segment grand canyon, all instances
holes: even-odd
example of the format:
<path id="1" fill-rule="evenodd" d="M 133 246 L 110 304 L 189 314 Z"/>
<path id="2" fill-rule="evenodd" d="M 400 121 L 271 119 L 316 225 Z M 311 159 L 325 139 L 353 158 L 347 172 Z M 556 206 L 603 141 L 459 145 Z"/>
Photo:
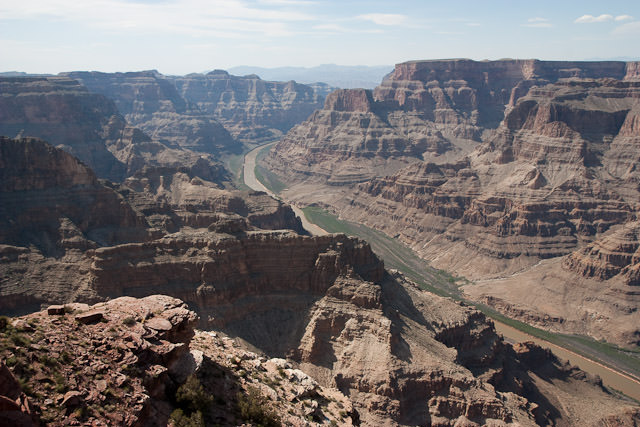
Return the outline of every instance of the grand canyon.
<path id="1" fill-rule="evenodd" d="M 640 228 L 637 212 L 640 195 L 640 62 L 570 62 L 533 60 L 478 61 L 454 59 L 399 62 L 375 89 L 339 89 L 326 84 L 267 81 L 254 74 L 239 76 L 220 70 L 174 77 L 151 71 L 109 73 L 76 71 L 47 76 L 0 77 L 0 328 L 0 425 L 178 426 L 195 425 L 531 426 L 538 425 L 640 425 L 640 291 Z M 565 338 L 587 343 L 580 355 L 629 380 L 632 390 L 620 390 L 535 342 L 505 337 L 495 329 L 508 323 L 561 345 Z M 332 224 L 355 225 L 394 244 L 382 252 L 356 233 L 331 233 Z M 386 258 L 397 247 L 423 264 L 408 271 L 390 267 Z M 298 208 L 330 218 L 322 229 L 308 227 Z M 256 167 L 243 167 L 245 153 L 258 153 Z"/>

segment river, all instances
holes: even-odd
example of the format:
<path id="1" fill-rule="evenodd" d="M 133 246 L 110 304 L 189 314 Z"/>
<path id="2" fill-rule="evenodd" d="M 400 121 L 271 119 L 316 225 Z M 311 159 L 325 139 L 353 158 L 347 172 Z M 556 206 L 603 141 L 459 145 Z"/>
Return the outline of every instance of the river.
<path id="1" fill-rule="evenodd" d="M 544 348 L 550 349 L 558 358 L 568 360 L 574 365 L 591 374 L 601 376 L 603 383 L 607 386 L 620 391 L 633 398 L 640 401 L 640 382 L 629 376 L 544 340 L 531 336 L 501 322 L 493 320 L 497 331 L 504 336 L 507 341 L 514 343 L 519 342 L 532 341 Z M 279 197 L 264 186 L 255 176 L 256 159 L 259 151 L 272 144 L 260 146 L 252 150 L 245 155 L 243 165 L 243 171 L 244 181 L 247 186 L 257 191 L 263 191 L 275 198 L 280 199 Z M 291 205 L 293 210 L 301 220 L 304 228 L 313 235 L 324 235 L 328 232 L 309 221 L 299 207 Z"/>

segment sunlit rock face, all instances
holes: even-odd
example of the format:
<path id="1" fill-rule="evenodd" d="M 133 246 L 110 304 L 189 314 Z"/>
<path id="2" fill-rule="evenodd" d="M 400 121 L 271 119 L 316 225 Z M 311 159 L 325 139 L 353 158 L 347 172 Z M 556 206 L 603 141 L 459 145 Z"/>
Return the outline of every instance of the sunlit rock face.
<path id="1" fill-rule="evenodd" d="M 526 318 L 539 318 L 541 326 L 605 337 L 623 344 L 635 344 L 637 327 L 612 326 L 621 305 L 632 307 L 625 325 L 637 324 L 638 296 L 626 285 L 634 283 L 634 257 L 623 257 L 615 262 L 629 262 L 624 266 L 580 268 L 577 251 L 585 251 L 622 225 L 635 223 L 640 189 L 637 168 L 639 140 L 640 82 L 637 63 L 611 62 L 563 62 L 528 60 L 475 61 L 450 60 L 446 61 L 415 61 L 401 64 L 373 91 L 356 90 L 338 91 L 328 96 L 324 108 L 290 131 L 262 163 L 290 185 L 284 196 L 305 203 L 319 203 L 338 213 L 343 218 L 367 224 L 402 240 L 433 264 L 472 279 L 506 279 L 549 260 L 559 259 L 551 268 L 573 287 L 579 287 L 582 274 L 606 281 L 607 298 L 590 288 L 574 300 L 545 299 L 553 302 L 543 308 L 527 300 L 525 288 L 539 282 L 543 272 L 510 288 L 519 295 L 505 295 L 503 290 L 492 292 L 489 286 L 469 289 L 473 296 L 513 314 L 526 305 Z M 604 322 L 581 322 L 594 310 L 606 313 Z M 559 258 L 572 255 L 566 263 Z"/>

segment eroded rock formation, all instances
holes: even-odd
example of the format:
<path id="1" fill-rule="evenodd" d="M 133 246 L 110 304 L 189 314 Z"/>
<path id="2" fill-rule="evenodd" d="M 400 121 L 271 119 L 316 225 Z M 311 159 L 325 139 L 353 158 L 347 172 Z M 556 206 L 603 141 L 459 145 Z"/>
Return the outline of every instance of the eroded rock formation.
<path id="1" fill-rule="evenodd" d="M 244 143 L 253 144 L 275 140 L 296 124 L 307 118 L 309 114 L 322 105 L 323 97 L 314 92 L 313 88 L 293 81 L 285 82 L 264 81 L 255 75 L 241 76 L 233 76 L 222 70 L 215 70 L 205 75 L 199 74 L 191 74 L 173 79 L 178 91 L 187 101 L 196 105 L 203 112 L 211 115 L 226 127 L 235 138 Z"/>
<path id="2" fill-rule="evenodd" d="M 176 145 L 171 147 L 151 138 L 139 129 L 128 124 L 113 102 L 104 96 L 92 93 L 73 79 L 61 76 L 36 78 L 1 78 L 0 83 L 0 134 L 11 137 L 38 137 L 72 154 L 94 170 L 98 177 L 119 181 L 139 170 L 144 166 L 157 165 L 176 167 L 201 167 L 205 163 L 213 175 L 219 175 L 217 179 L 222 180 L 224 175 L 218 162 L 205 153 L 197 154 Z"/>
<path id="3" fill-rule="evenodd" d="M 434 265 L 473 279 L 502 279 L 539 265 L 539 261 L 566 256 L 598 242 L 617 226 L 635 221 L 639 195 L 636 168 L 638 157 L 638 110 L 640 106 L 640 84 L 635 63 L 611 62 L 549 62 L 530 60 L 486 61 L 452 60 L 448 61 L 418 61 L 400 64 L 373 92 L 361 90 L 336 91 L 327 97 L 326 107 L 289 132 L 264 161 L 264 166 L 279 174 L 289 186 L 283 197 L 302 203 L 319 203 L 346 219 L 361 222 L 401 239 Z M 580 268 L 574 260 L 563 263 L 574 272 L 631 284 L 633 258 L 623 258 L 627 263 L 598 276 L 590 273 L 594 268 Z M 569 309 L 560 302 L 545 313 L 560 320 L 556 326 L 573 332 L 573 321 L 563 315 L 598 296 L 586 294 Z M 627 290 L 619 297 L 637 307 L 640 301 L 632 290 Z M 504 300 L 510 296 L 491 292 L 487 285 L 481 295 Z M 579 286 L 580 277 L 573 278 L 573 285 Z M 615 313 L 615 303 L 605 311 Z M 621 335 L 611 329 L 610 338 Z M 513 309 L 523 301 L 512 301 Z"/>
<path id="4" fill-rule="evenodd" d="M 185 384 L 206 394 L 199 409 L 210 423 L 258 422 L 246 406 L 260 404 L 262 417 L 280 415 L 285 423 L 307 416 L 318 422 L 375 425 L 490 423 L 514 424 L 585 423 L 604 418 L 631 425 L 639 416 L 637 405 L 605 393 L 600 383 L 534 347 L 514 348 L 504 343 L 482 313 L 421 290 L 400 275 L 388 273 L 366 242 L 342 235 L 302 236 L 291 230 L 262 230 L 256 226 L 277 228 L 282 221 L 294 230 L 301 224 L 278 201 L 262 207 L 264 194 L 226 193 L 214 183 L 175 169 L 148 168 L 119 185 L 103 186 L 88 168 L 67 154 L 40 141 L 2 139 L 2 155 L 13 162 L 3 170 L 3 197 L 40 195 L 38 210 L 48 217 L 68 215 L 67 228 L 76 232 L 50 231 L 89 244 L 66 246 L 57 241 L 54 255 L 27 241 L 3 242 L 0 263 L 2 312 L 25 310 L 44 303 L 97 302 L 92 308 L 78 303 L 54 306 L 4 327 L 2 349 L 15 374 L 24 380 L 39 379 L 32 397 L 37 414 L 55 425 L 71 418 L 133 425 L 165 421 L 180 403 L 179 389 Z M 131 216 L 145 236 L 128 242 L 92 240 L 92 221 L 107 220 L 117 226 Z M 243 353 L 225 340 L 211 340 L 212 335 L 201 336 L 198 352 L 188 349 L 196 316 L 174 297 L 179 297 L 200 315 L 200 326 L 227 333 L 267 357 Z M 68 207 L 46 196 L 56 191 L 71 195 L 91 194 Z M 103 197 L 112 199 L 97 212 L 91 207 Z M 39 216 L 25 215 L 35 230 Z M 207 400 L 206 393 L 225 397 L 224 401 Z M 9 223 L 17 221 L 10 209 L 4 213 Z M 200 386 L 187 378 L 195 370 Z M 161 292 L 172 297 L 146 297 Z M 75 209 L 91 216 L 74 216 Z M 584 396 L 589 396 L 590 405 L 582 404 Z"/>
<path id="5" fill-rule="evenodd" d="M 119 73 L 81 72 L 65 73 L 70 77 L 79 81 L 93 93 L 98 93 L 113 100 L 120 112 L 128 122 L 142 130 L 153 138 L 171 145 L 206 153 L 235 152 L 241 149 L 224 127 L 210 115 L 205 114 L 187 101 L 178 93 L 172 80 L 155 71 Z"/>
<path id="6" fill-rule="evenodd" d="M 62 302 L 76 300 L 95 301 L 95 291 L 87 277 L 92 260 L 92 249 L 153 241 L 184 227 L 205 228 L 212 226 L 216 231 L 233 233 L 257 228 L 302 230 L 300 222 L 289 207 L 262 194 L 235 192 L 220 189 L 216 184 L 193 175 L 193 169 L 156 168 L 146 169 L 119 186 L 101 182 L 90 169 L 69 154 L 42 141 L 28 138 L 17 140 L 2 137 L 0 143 L 0 267 L 2 272 L 0 282 L 1 305 L 3 312 L 33 310 L 43 303 Z"/>
<path id="7" fill-rule="evenodd" d="M 254 75 L 240 77 L 231 75 L 224 71 L 218 70 L 205 74 L 191 74 L 181 77 L 166 77 L 155 71 L 120 73 L 74 72 L 64 74 L 78 80 L 91 91 L 105 96 L 113 100 L 128 122 L 138 127 L 157 140 L 192 150 L 210 153 L 240 153 L 243 144 L 253 144 L 275 140 L 322 105 L 323 96 L 316 93 L 312 87 L 292 82 L 276 82 L 264 81 Z"/>

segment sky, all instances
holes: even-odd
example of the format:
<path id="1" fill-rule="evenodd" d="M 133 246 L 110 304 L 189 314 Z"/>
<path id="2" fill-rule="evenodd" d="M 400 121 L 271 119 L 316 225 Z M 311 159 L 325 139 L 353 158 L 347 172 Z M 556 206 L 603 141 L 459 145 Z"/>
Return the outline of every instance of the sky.
<path id="1" fill-rule="evenodd" d="M 308 0 L 0 0 L 0 71 L 22 71 L 30 73 L 54 73 L 77 70 L 93 70 L 109 72 L 157 69 L 164 74 L 178 75 L 243 65 L 268 67 L 291 66 L 314 66 L 322 64 L 357 65 L 391 65 L 409 60 L 455 58 L 487 59 L 514 58 L 533 58 L 554 60 L 640 59 L 640 0 L 559 0 L 513 1 L 424 0 L 368 1 Z"/>

